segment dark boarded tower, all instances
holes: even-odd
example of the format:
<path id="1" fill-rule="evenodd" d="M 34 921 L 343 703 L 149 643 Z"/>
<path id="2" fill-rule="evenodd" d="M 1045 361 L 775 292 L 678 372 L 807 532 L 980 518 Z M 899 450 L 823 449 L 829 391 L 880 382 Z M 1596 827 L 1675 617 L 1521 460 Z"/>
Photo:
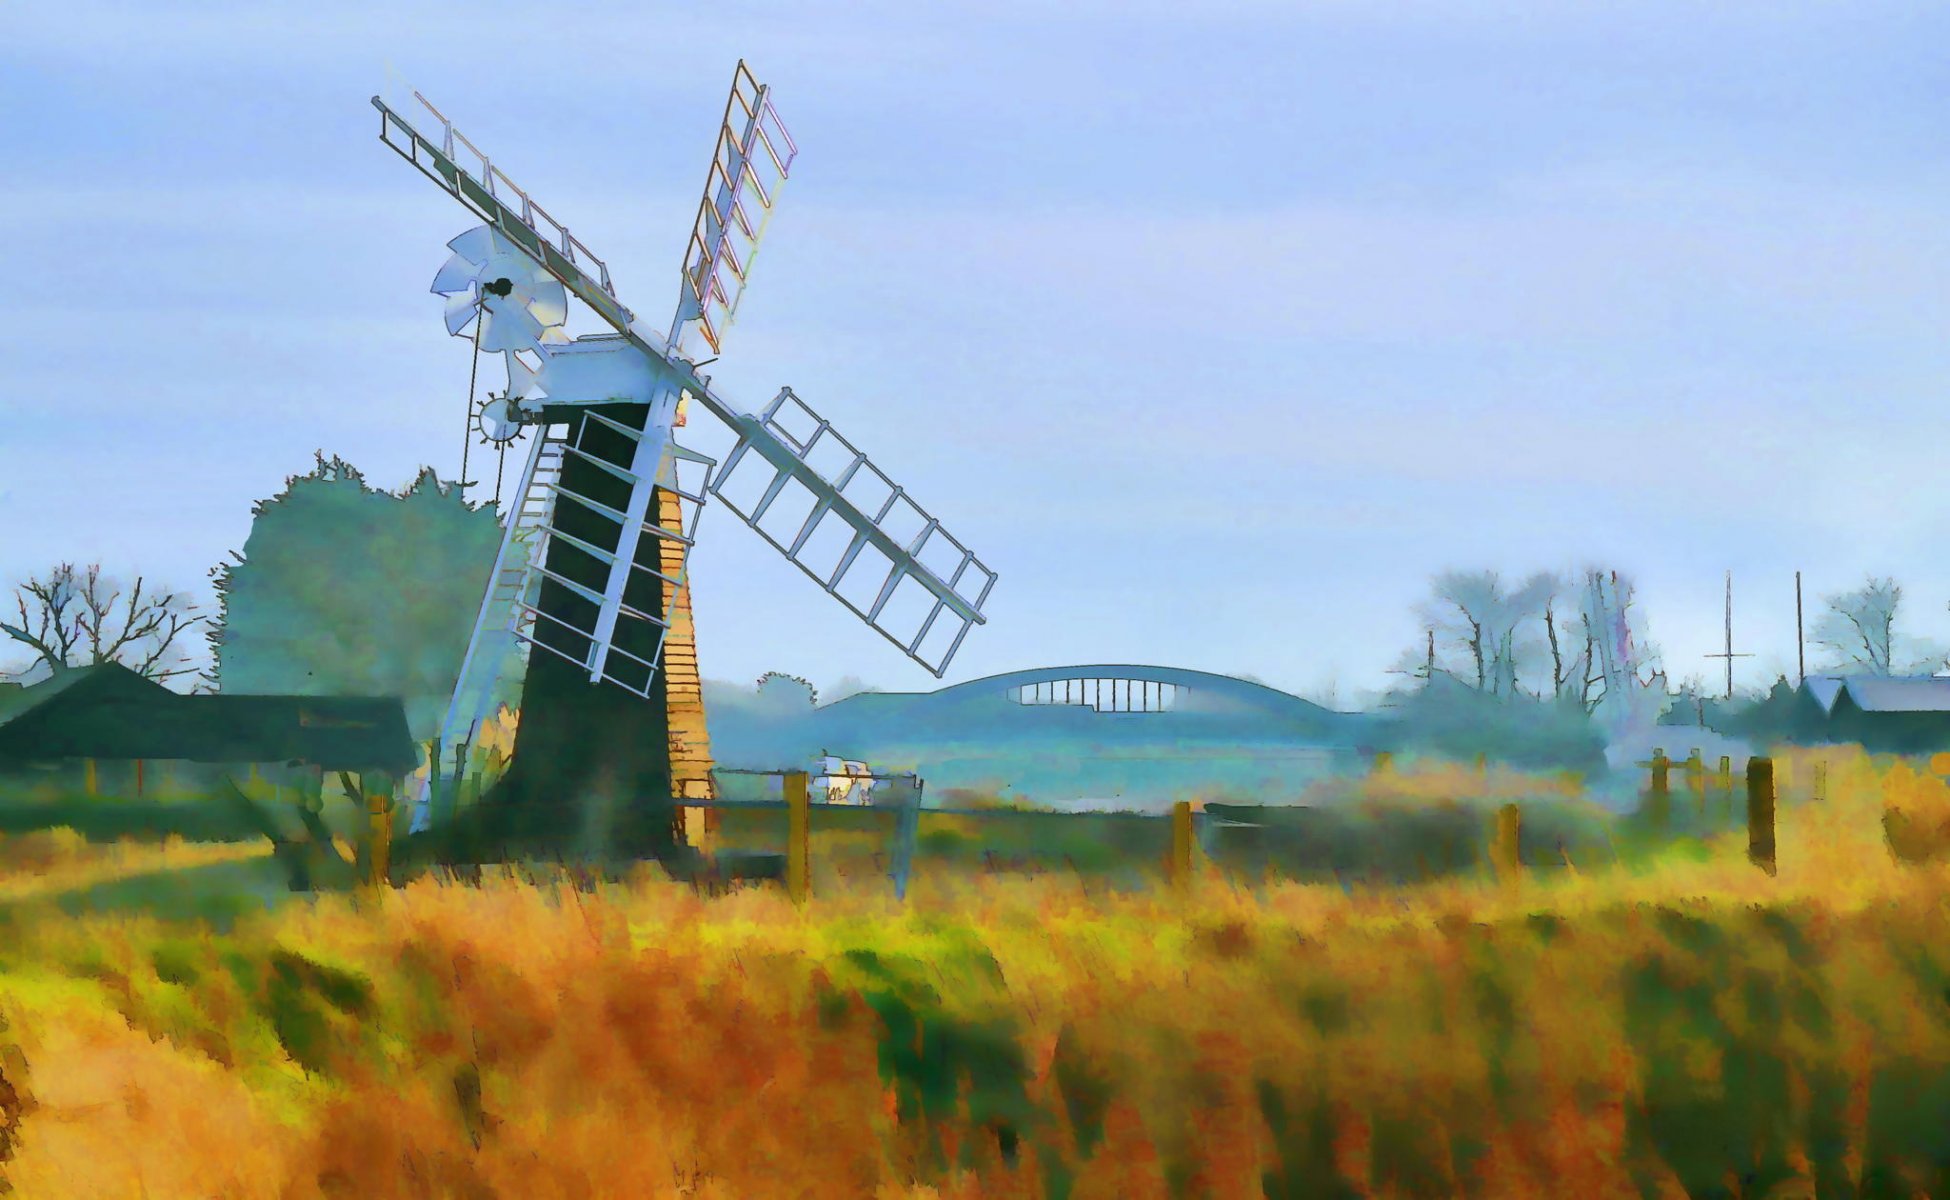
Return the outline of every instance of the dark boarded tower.
<path id="1" fill-rule="evenodd" d="M 613 636 L 621 655 L 613 664 L 619 680 L 592 682 L 586 669 L 600 606 L 588 593 L 602 594 L 610 566 L 577 542 L 615 552 L 620 526 L 593 506 L 558 500 L 551 523 L 560 536 L 549 539 L 531 633 L 537 645 L 530 653 L 511 770 L 483 803 L 532 812 L 525 834 L 544 841 L 564 839 L 576 850 L 671 860 L 676 842 L 668 672 L 636 661 L 658 662 L 658 627 L 645 622 L 619 622 Z M 559 494 L 579 496 L 616 511 L 628 511 L 632 484 L 598 464 L 627 470 L 636 447 L 631 438 L 579 414 L 569 441 L 583 453 L 563 456 Z M 681 569 L 681 548 L 653 536 L 637 540 L 633 559 L 642 570 L 630 572 L 622 603 L 644 613 L 667 610 L 659 578 L 673 556 Z M 644 405 L 617 405 L 595 410 L 617 423 L 641 430 L 650 411 Z"/>

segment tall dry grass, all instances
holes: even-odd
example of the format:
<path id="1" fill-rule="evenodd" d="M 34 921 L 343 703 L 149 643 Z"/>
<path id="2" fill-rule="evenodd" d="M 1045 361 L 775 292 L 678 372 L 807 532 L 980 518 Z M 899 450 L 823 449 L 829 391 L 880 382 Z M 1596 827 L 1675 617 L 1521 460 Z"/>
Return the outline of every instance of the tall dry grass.
<path id="1" fill-rule="evenodd" d="M 271 847 L 263 843 L 192 843 L 172 835 L 159 842 L 146 843 L 127 840 L 105 843 L 90 842 L 69 826 L 15 835 L 0 834 L 0 903 L 24 900 L 87 887 L 136 875 L 268 856 Z"/>
<path id="2" fill-rule="evenodd" d="M 17 1137 L 5 1172 L 21 1196 L 991 1197 L 1336 1196 L 1950 1196 L 1940 1148 L 1950 1116 L 1950 941 L 1945 868 L 1890 856 L 1884 807 L 1938 796 L 1915 773 L 1836 755 L 1822 805 L 1796 792 L 1808 763 L 1790 758 L 1775 877 L 1754 870 L 1731 838 L 1704 861 L 1382 890 L 1276 885 L 1247 894 L 1206 876 L 1185 895 L 1109 894 L 1081 880 L 984 878 L 937 884 L 898 908 L 879 888 L 818 897 L 801 910 L 770 889 L 707 900 L 649 877 L 588 893 L 489 877 L 478 890 L 422 882 L 378 898 L 331 897 L 213 935 L 148 920 L 82 919 L 13 929 L 0 947 L 0 1043 Z"/>

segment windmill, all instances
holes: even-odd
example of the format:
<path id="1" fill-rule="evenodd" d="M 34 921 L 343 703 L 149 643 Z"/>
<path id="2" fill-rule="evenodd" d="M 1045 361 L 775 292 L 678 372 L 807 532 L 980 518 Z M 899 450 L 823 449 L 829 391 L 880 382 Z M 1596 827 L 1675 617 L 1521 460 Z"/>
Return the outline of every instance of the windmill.
<path id="1" fill-rule="evenodd" d="M 607 266 L 415 91 L 409 117 L 376 96 L 383 141 L 486 223 L 455 238 L 431 289 L 446 298 L 446 329 L 504 357 L 509 384 L 477 410 L 474 427 L 492 444 L 528 443 L 455 690 L 442 723 L 441 745 L 462 743 L 491 711 L 501 666 L 518 644 L 525 653 L 520 720 L 510 770 L 476 809 L 529 814 L 532 829 L 573 830 L 588 845 L 635 844 L 661 857 L 678 851 L 675 805 L 711 795 L 688 603 L 688 556 L 706 498 L 716 498 L 847 608 L 939 679 L 981 613 L 997 576 L 787 386 L 754 415 L 716 391 L 694 357 L 701 347 L 720 354 L 768 217 L 798 152 L 769 98 L 742 61 L 737 66 L 681 270 L 678 302 L 667 329 L 652 329 L 620 301 Z M 674 432 L 697 407 L 728 427 L 735 440 L 722 464 L 675 441 Z M 454 816 L 447 801 L 437 813 L 424 783 L 414 801 L 411 830 L 420 833 Z M 586 304 L 609 330 L 568 337 L 567 296 Z"/>

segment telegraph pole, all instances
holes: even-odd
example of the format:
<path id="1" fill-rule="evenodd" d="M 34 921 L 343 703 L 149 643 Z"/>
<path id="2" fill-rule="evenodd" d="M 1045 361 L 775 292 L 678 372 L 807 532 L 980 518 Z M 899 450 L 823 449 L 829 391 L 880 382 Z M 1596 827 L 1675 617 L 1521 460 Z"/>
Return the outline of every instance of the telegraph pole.
<path id="1" fill-rule="evenodd" d="M 1805 644 L 1803 632 L 1803 625 L 1801 571 L 1797 571 L 1795 575 L 1796 591 L 1798 685 L 1805 684 Z"/>
<path id="2" fill-rule="evenodd" d="M 1731 701 L 1733 694 L 1733 659 L 1737 657 L 1751 657 L 1750 653 L 1735 653 L 1733 649 L 1732 616 L 1732 579 L 1730 570 L 1726 572 L 1725 611 L 1725 649 L 1723 653 L 1705 655 L 1710 658 L 1724 658 L 1726 662 L 1726 698 Z"/>

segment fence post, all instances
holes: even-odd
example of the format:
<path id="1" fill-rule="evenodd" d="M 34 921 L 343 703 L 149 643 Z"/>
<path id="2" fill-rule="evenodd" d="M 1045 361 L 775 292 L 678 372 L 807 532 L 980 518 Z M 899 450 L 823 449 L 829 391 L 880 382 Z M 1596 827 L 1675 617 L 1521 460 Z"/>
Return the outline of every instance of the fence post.
<path id="1" fill-rule="evenodd" d="M 437 737 L 425 742 L 428 758 L 427 806 L 430 817 L 437 823 L 441 822 L 444 815 L 442 808 L 443 781 L 442 777 L 443 771 L 440 758 L 440 743 Z"/>
<path id="2" fill-rule="evenodd" d="M 1518 804 L 1511 803 L 1500 806 L 1496 816 L 1496 837 L 1493 858 L 1493 865 L 1498 875 L 1506 882 L 1513 883 L 1521 876 L 1522 866 L 1519 850 L 1520 839 L 1521 813 Z"/>
<path id="3" fill-rule="evenodd" d="M 1182 889 L 1189 883 L 1191 870 L 1191 853 L 1193 838 L 1193 816 L 1190 801 L 1179 801 L 1174 803 L 1172 810 L 1170 876 L 1173 886 Z"/>
<path id="4" fill-rule="evenodd" d="M 1827 763 L 1823 761 L 1816 761 L 1813 768 L 1813 799 L 1817 801 L 1825 801 L 1827 789 Z"/>
<path id="5" fill-rule="evenodd" d="M 1479 779 L 1487 777 L 1487 756 L 1486 752 L 1478 752 L 1476 756 L 1475 765 L 1477 775 Z"/>
<path id="6" fill-rule="evenodd" d="M 922 783 L 918 776 L 909 776 L 915 781 L 907 803 L 897 818 L 891 870 L 897 900 L 904 902 L 918 839 L 918 821 L 922 800 Z"/>
<path id="7" fill-rule="evenodd" d="M 1372 767 L 1372 773 L 1376 775 L 1386 775 L 1392 771 L 1392 753 L 1387 751 L 1377 751 L 1374 756 Z"/>
<path id="8" fill-rule="evenodd" d="M 369 852 L 370 886 L 385 887 L 389 880 L 389 861 L 390 839 L 392 831 L 390 785 L 383 785 L 367 793 L 370 846 Z"/>
<path id="9" fill-rule="evenodd" d="M 1662 830 L 1667 826 L 1670 790 L 1670 761 L 1662 748 L 1654 748 L 1650 762 L 1651 776 L 1647 808 L 1656 828 Z"/>
<path id="10" fill-rule="evenodd" d="M 1765 757 L 1752 757 L 1747 764 L 1749 856 L 1753 863 L 1771 876 L 1776 873 L 1775 796 L 1772 760 Z"/>
<path id="11" fill-rule="evenodd" d="M 712 857 L 716 855 L 719 824 L 714 819 L 718 814 L 716 809 L 692 805 L 684 809 L 686 838 L 703 856 Z"/>
<path id="12" fill-rule="evenodd" d="M 1696 746 L 1691 751 L 1685 765 L 1689 787 L 1694 791 L 1699 816 L 1704 817 L 1706 810 L 1706 799 L 1707 785 L 1705 768 L 1701 750 Z"/>
<path id="13" fill-rule="evenodd" d="M 788 811 L 788 852 L 786 868 L 788 893 L 795 903 L 803 903 L 809 894 L 809 774 L 804 771 L 791 771 L 784 774 L 783 785 Z"/>
<path id="14" fill-rule="evenodd" d="M 95 759 L 91 757 L 84 760 L 84 781 L 85 791 L 88 796 L 93 797 L 98 795 L 98 785 L 97 764 Z"/>

